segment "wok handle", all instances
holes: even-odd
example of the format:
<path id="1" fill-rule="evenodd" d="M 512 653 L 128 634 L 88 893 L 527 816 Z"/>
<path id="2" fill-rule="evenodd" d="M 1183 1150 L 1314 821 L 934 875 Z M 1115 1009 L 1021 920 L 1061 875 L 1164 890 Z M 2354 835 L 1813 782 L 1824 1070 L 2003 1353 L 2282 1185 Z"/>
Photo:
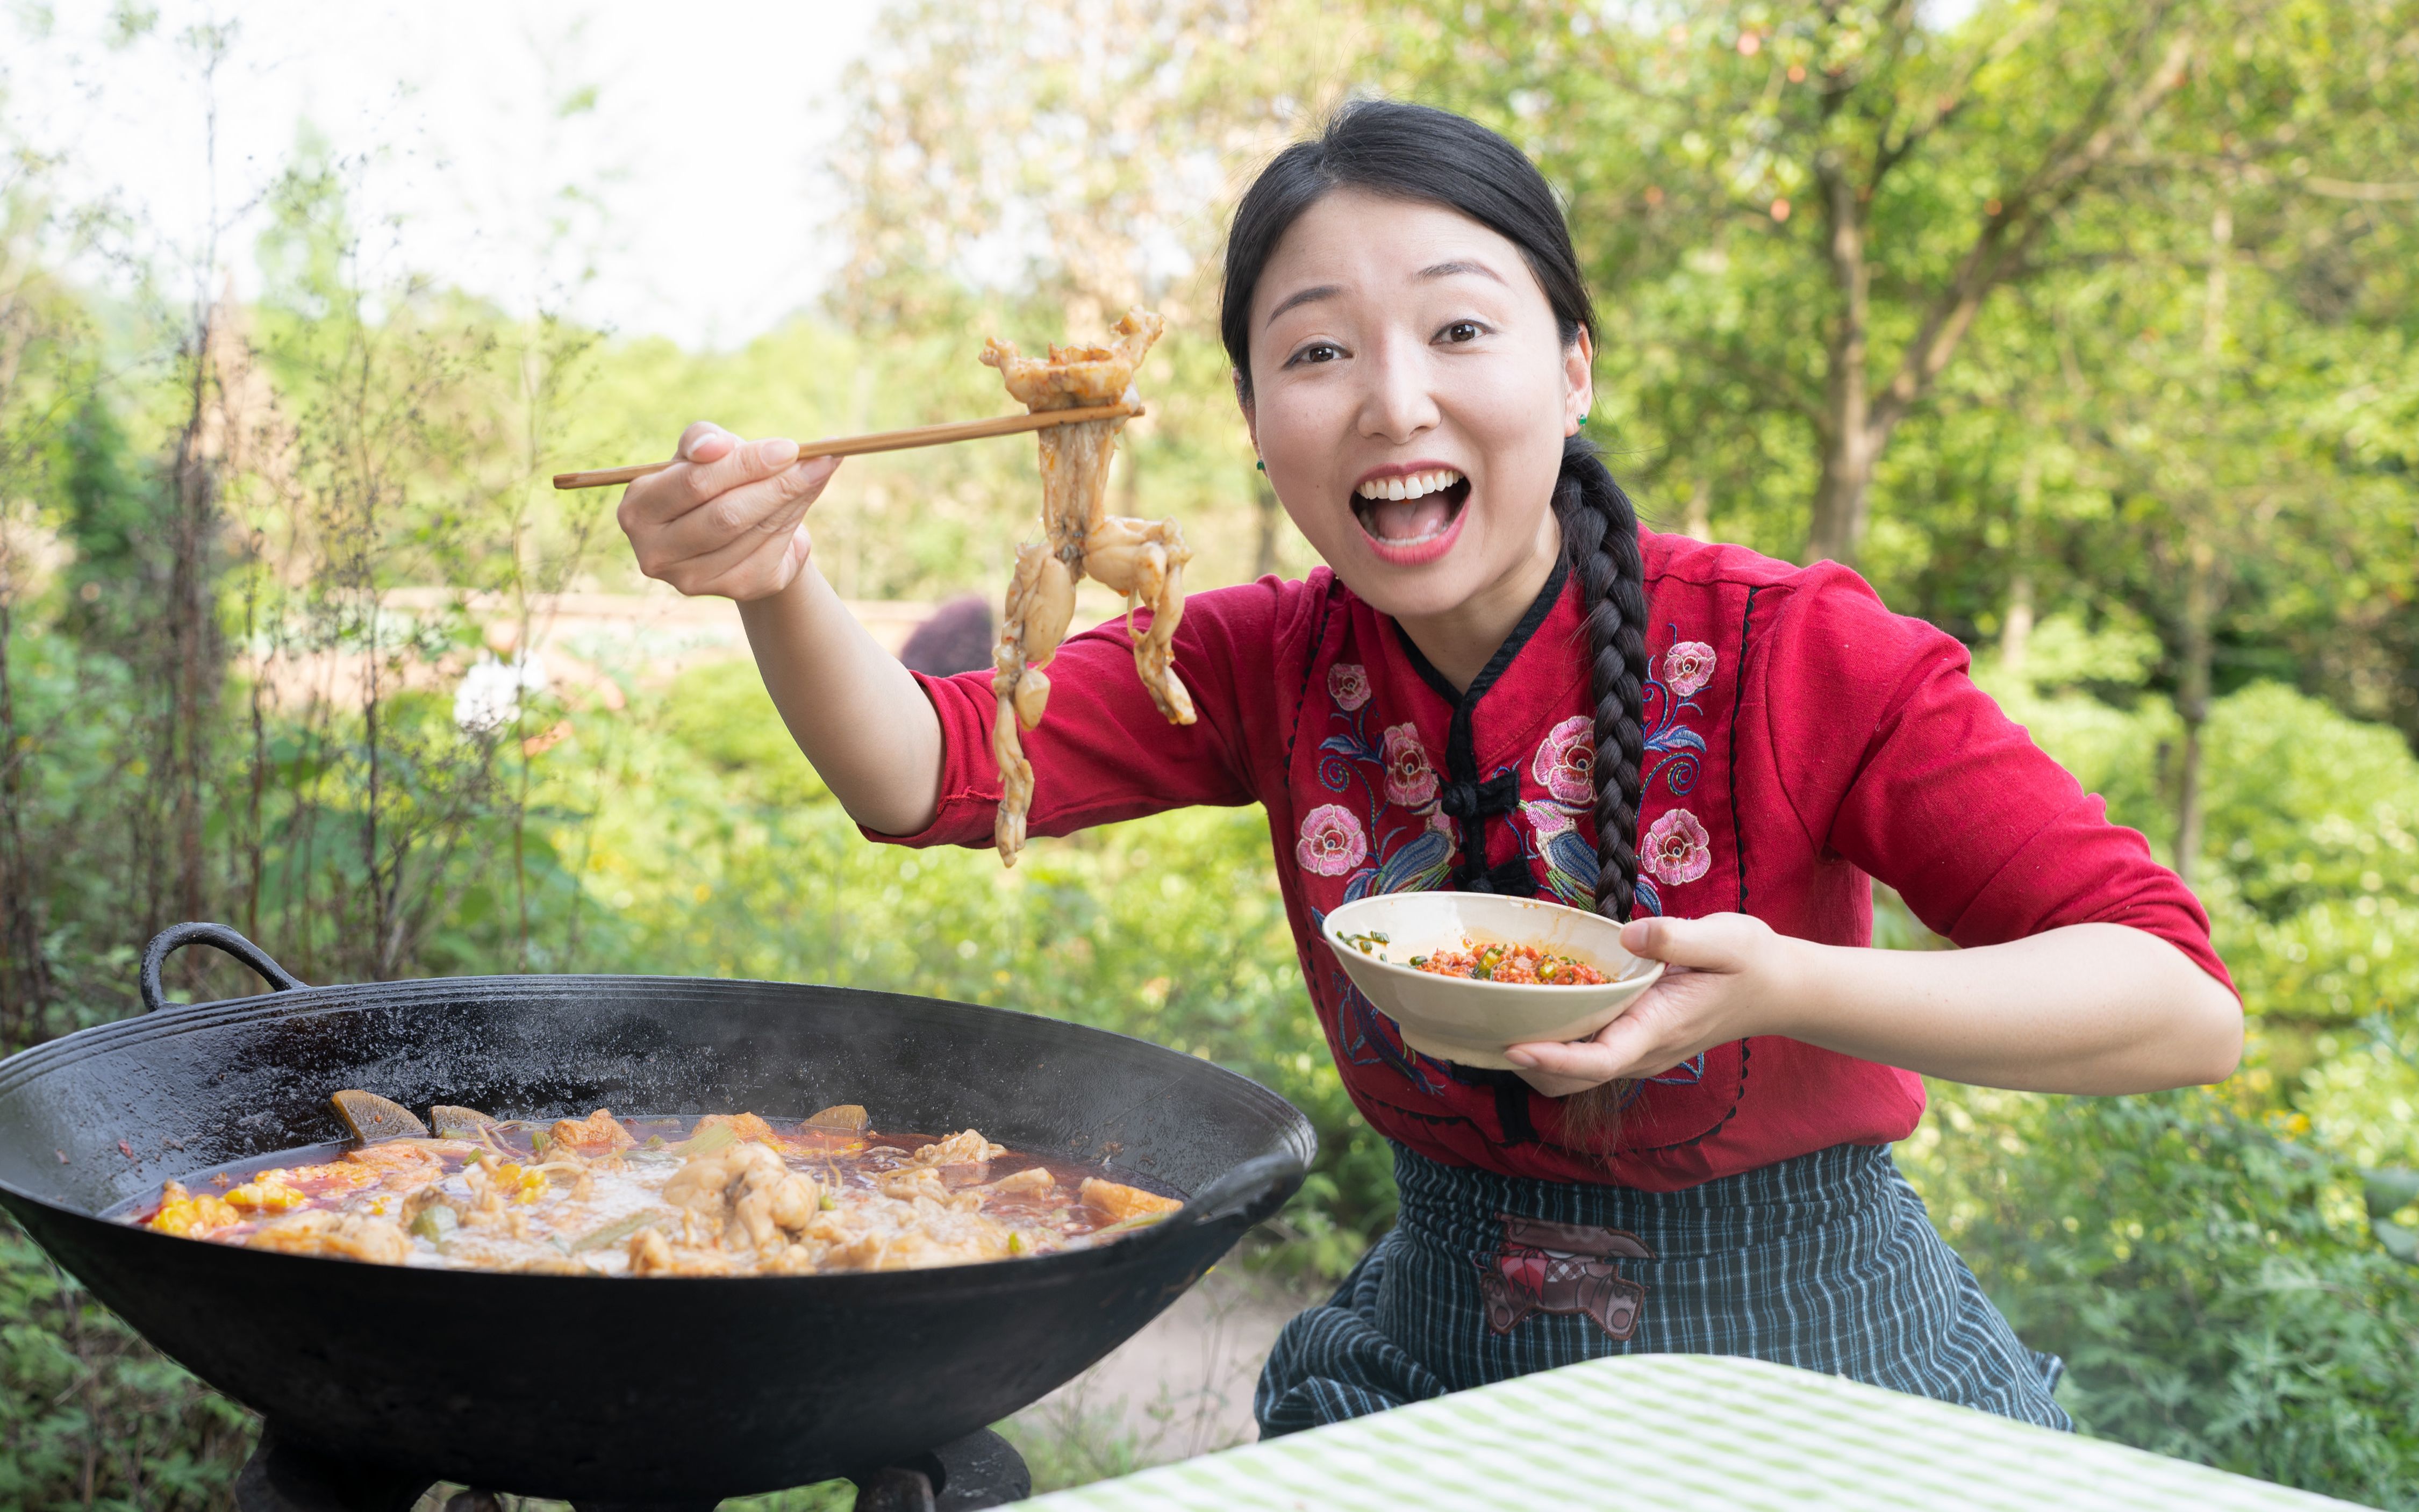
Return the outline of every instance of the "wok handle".
<path id="1" fill-rule="evenodd" d="M 1168 1227 L 1204 1227 L 1248 1215 L 1251 1223 L 1266 1218 L 1302 1180 L 1306 1169 L 1299 1155 L 1280 1150 L 1256 1157 L 1235 1167 L 1201 1189 L 1168 1223 Z"/>
<path id="2" fill-rule="evenodd" d="M 207 944 L 238 960 L 268 982 L 271 992 L 298 989 L 307 985 L 284 968 L 264 950 L 230 927 L 209 922 L 186 922 L 164 929 L 147 944 L 141 961 L 139 983 L 145 1011 L 155 1011 L 168 1005 L 161 975 L 168 956 L 189 944 Z"/>

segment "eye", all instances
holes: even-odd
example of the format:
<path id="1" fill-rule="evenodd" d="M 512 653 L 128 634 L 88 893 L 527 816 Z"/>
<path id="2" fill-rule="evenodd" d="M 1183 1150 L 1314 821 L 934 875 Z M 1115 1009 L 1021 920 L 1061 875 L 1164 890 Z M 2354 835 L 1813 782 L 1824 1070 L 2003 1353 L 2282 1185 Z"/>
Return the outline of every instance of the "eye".
<path id="1" fill-rule="evenodd" d="M 1298 351 L 1286 362 L 1286 367 L 1330 363 L 1340 359 L 1345 355 L 1341 347 L 1330 342 L 1315 342 Z"/>
<path id="2" fill-rule="evenodd" d="M 1471 320 L 1463 320 L 1450 323 L 1439 332 L 1438 339 L 1447 344 L 1459 345 L 1473 341 L 1485 332 L 1486 328 L 1478 322 Z"/>

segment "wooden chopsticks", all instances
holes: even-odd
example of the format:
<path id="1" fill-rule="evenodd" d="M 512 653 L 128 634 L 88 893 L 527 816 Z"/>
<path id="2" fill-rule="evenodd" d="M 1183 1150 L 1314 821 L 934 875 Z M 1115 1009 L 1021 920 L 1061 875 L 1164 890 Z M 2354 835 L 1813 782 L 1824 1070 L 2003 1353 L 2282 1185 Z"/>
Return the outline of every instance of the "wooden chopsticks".
<path id="1" fill-rule="evenodd" d="M 831 438 L 801 444 L 799 457 L 841 456 L 915 448 L 1033 431 L 1068 424 L 1144 414 L 1140 405 L 1109 405 L 1045 410 L 974 421 L 949 423 L 850 437 Z M 552 486 L 560 491 L 624 484 L 667 469 L 670 460 L 607 469 L 554 474 Z"/>

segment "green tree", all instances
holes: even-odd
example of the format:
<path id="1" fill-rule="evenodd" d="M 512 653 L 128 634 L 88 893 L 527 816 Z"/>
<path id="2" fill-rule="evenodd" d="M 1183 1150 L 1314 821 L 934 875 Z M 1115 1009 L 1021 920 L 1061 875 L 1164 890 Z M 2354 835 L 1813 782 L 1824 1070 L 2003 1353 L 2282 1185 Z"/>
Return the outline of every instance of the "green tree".
<path id="1" fill-rule="evenodd" d="M 1565 189 L 1590 269 L 1618 319 L 1608 333 L 1605 376 L 1648 431 L 1622 440 L 1665 457 L 1686 493 L 1717 476 L 1794 494 L 1806 556 L 1857 560 L 1890 446 L 1992 323 L 2030 318 L 2011 295 L 2082 264 L 2128 261 L 2130 233 L 2175 218 L 2160 201 L 2245 100 L 2245 74 L 2285 73 L 2362 120 L 2359 131 L 2244 147 L 2267 171 L 2334 186 L 2398 176 L 2408 147 L 2391 127 L 2408 85 L 2341 59 L 2389 56 L 2411 29 L 2407 8 L 2226 3 L 2126 5 L 1991 4 L 1942 29 L 1915 4 L 1748 3 L 1660 8 L 1610 18 L 1545 2 L 1469 9 L 1439 3 L 1410 13 L 1384 44 L 1390 85 L 1477 115 L 1528 147 Z M 1778 546 L 1787 529 L 1775 519 L 1759 533 Z"/>

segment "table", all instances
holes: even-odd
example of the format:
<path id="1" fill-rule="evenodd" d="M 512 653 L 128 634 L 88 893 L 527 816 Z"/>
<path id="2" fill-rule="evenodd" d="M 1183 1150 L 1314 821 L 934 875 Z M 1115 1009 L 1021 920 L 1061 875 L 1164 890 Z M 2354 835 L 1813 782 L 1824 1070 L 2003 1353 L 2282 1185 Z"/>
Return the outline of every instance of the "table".
<path id="1" fill-rule="evenodd" d="M 1767 1362 L 1706 1356 L 1638 1355 L 1588 1362 L 1016 1504 L 1034 1512 L 1228 1512 L 1232 1509 L 1302 1509 L 1307 1512 L 1422 1512 L 1431 1509 L 1604 1507 L 1682 1508 L 2021 1508 L 2027 1512 L 2340 1508 L 2352 1504 L 2139 1451 Z"/>

